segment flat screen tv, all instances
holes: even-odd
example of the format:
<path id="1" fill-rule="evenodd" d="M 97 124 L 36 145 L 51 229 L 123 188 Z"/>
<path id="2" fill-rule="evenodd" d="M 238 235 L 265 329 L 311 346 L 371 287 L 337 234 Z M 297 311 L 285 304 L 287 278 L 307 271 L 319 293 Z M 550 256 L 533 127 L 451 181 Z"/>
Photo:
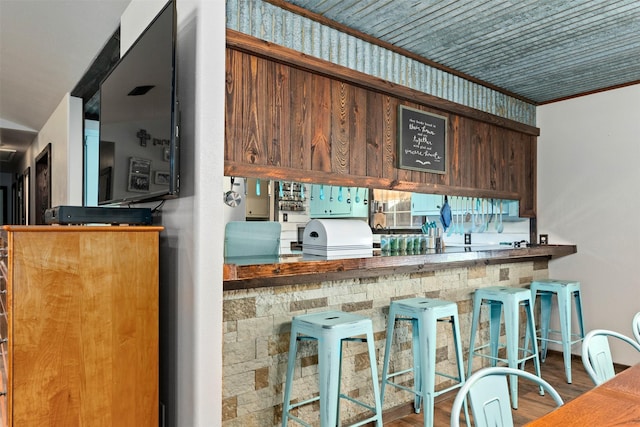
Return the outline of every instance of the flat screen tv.
<path id="1" fill-rule="evenodd" d="M 176 62 L 176 9 L 175 2 L 170 0 L 100 84 L 100 122 L 98 205 L 119 205 L 177 197 L 179 190 L 179 160 L 177 83 Z"/>

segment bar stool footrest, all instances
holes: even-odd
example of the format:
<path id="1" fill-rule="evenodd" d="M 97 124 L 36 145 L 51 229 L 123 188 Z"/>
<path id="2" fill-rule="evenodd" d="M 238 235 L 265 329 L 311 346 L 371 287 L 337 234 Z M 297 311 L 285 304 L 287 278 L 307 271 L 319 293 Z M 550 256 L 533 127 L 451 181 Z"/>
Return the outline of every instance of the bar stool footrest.
<path id="1" fill-rule="evenodd" d="M 354 424 L 351 424 L 350 427 L 354 427 L 368 423 L 377 419 L 376 408 L 362 401 L 356 399 L 350 396 L 340 393 L 339 398 L 347 400 L 353 403 L 365 408 L 374 413 L 374 415 L 366 420 L 362 420 Z M 289 409 L 286 414 L 283 414 L 283 416 L 288 416 L 288 418 L 292 419 L 306 427 L 311 427 L 311 425 L 305 422 L 299 418 L 294 415 L 290 414 L 290 411 L 309 404 L 319 401 L 321 397 L 317 396 L 294 404 L 289 404 Z"/>
<path id="2" fill-rule="evenodd" d="M 491 360 L 493 360 L 507 364 L 508 364 L 509 360 L 505 358 L 495 357 L 489 355 L 477 353 L 474 352 L 474 356 L 476 356 Z M 520 364 L 523 363 L 528 360 L 533 359 L 537 356 L 532 354 L 522 358 L 516 360 L 516 364 Z"/>
<path id="3" fill-rule="evenodd" d="M 372 406 L 366 403 L 346 395 L 342 394 L 340 394 L 340 398 L 342 398 L 348 400 L 353 403 L 365 408 L 375 413 L 375 406 Z M 371 419 L 375 419 L 375 415 L 374 417 Z"/>
<path id="4" fill-rule="evenodd" d="M 387 380 L 385 384 L 388 385 L 392 386 L 405 391 L 418 395 L 422 395 L 414 388 L 412 388 L 396 383 Z"/>
<path id="5" fill-rule="evenodd" d="M 286 416 L 288 419 L 292 420 L 305 427 L 312 427 L 312 424 L 310 424 L 306 422 L 298 417 L 289 413 L 290 414 L 283 414 L 283 418 L 284 417 Z"/>
<path id="6" fill-rule="evenodd" d="M 472 354 L 470 354 L 470 357 L 477 356 L 492 360 L 500 361 L 508 364 L 508 359 L 490 355 L 489 354 L 485 354 L 479 351 L 490 347 L 490 344 L 486 344 L 479 347 L 476 347 Z M 516 358 L 516 363 L 519 364 L 524 362 L 530 359 L 538 357 L 531 349 L 526 349 L 522 347 L 518 347 L 518 353 L 523 352 L 523 357 Z M 506 348 L 506 346 L 502 344 L 497 347 L 500 348 Z"/>
<path id="7" fill-rule="evenodd" d="M 388 380 L 392 378 L 397 376 L 414 372 L 414 368 L 409 368 L 404 370 L 392 373 L 387 374 L 386 379 L 389 382 Z"/>
<path id="8" fill-rule="evenodd" d="M 377 416 L 373 416 L 371 417 L 370 417 L 349 425 L 349 427 L 356 427 L 371 423 L 375 423 L 377 419 Z"/>
<path id="9" fill-rule="evenodd" d="M 315 397 L 302 401 L 290 405 L 289 410 L 295 409 L 306 405 L 320 400 L 320 397 L 318 396 L 316 397 Z"/>
<path id="10" fill-rule="evenodd" d="M 564 342 L 560 339 L 548 338 L 543 338 L 541 335 L 541 330 L 536 331 L 538 341 L 543 341 L 550 342 L 558 344 L 562 344 Z M 570 333 L 571 340 L 568 342 L 572 345 L 582 341 L 583 337 L 577 333 Z M 548 334 L 561 335 L 561 330 L 553 330 L 549 329 Z"/>
<path id="11" fill-rule="evenodd" d="M 421 393 L 414 388 L 412 388 L 390 381 L 390 379 L 396 376 L 414 371 L 414 369 L 410 368 L 405 370 L 396 372 L 392 374 L 387 375 L 387 379 L 385 382 L 386 384 L 411 393 L 423 397 Z M 463 383 L 460 377 L 456 377 L 445 373 L 437 372 L 433 373 L 438 376 L 450 379 L 458 382 L 458 384 L 455 384 L 445 389 L 434 392 L 434 396 L 438 396 L 443 393 L 461 387 Z"/>

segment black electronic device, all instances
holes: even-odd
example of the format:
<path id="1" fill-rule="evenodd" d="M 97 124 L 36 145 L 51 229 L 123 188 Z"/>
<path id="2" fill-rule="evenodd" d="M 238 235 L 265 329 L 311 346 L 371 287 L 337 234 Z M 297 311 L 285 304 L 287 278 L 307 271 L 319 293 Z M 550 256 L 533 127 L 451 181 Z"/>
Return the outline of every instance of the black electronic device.
<path id="1" fill-rule="evenodd" d="M 179 160 L 176 52 L 176 0 L 170 0 L 118 62 L 100 84 L 100 111 L 99 115 L 100 137 L 99 148 L 98 205 L 118 205 L 177 197 L 179 192 Z"/>
<path id="2" fill-rule="evenodd" d="M 103 224 L 152 225 L 152 214 L 150 208 L 87 207 L 77 206 L 59 206 L 45 210 L 45 224 L 73 225 L 96 224 Z"/>

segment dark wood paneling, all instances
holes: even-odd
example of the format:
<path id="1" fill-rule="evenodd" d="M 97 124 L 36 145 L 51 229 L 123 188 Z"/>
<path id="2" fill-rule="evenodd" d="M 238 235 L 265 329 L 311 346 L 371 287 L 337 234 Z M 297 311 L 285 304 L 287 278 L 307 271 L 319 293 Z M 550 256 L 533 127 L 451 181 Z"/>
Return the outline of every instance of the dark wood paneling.
<path id="1" fill-rule="evenodd" d="M 359 87 L 353 87 L 353 96 L 349 105 L 348 116 L 348 122 L 350 138 L 349 145 L 350 156 L 349 157 L 349 169 L 351 175 L 362 176 L 367 176 L 367 168 L 369 148 L 367 142 L 367 126 L 361 125 L 368 122 L 367 117 L 368 112 L 367 97 L 367 91 Z M 365 147 L 364 151 L 361 147 Z"/>
<path id="2" fill-rule="evenodd" d="M 272 89 L 274 89 L 273 93 L 269 95 L 273 104 L 272 129 L 272 141 L 270 145 L 269 158 L 269 164 L 276 166 L 290 167 L 291 163 L 291 142 L 289 125 L 291 118 L 290 81 L 289 75 L 291 68 L 282 64 L 275 64 Z"/>
<path id="3" fill-rule="evenodd" d="M 311 145 L 303 148 L 311 151 L 311 169 L 317 171 L 332 172 L 331 159 L 332 161 L 330 136 L 331 124 L 331 80 L 325 77 L 315 74 L 311 75 Z"/>
<path id="4" fill-rule="evenodd" d="M 290 134 L 291 164 L 288 166 L 296 165 L 305 170 L 311 170 L 311 153 L 309 149 L 311 138 L 311 86 L 312 74 L 293 68 L 290 70 L 290 113 L 291 117 L 290 126 Z"/>
<path id="5" fill-rule="evenodd" d="M 263 164 L 273 165 L 278 166 L 274 157 L 279 156 L 272 147 L 275 135 L 274 134 L 275 112 L 274 97 L 276 90 L 276 83 L 274 78 L 275 70 L 275 62 L 259 58 L 257 62 L 256 77 L 257 86 L 254 88 L 257 96 L 256 101 L 256 117 L 260 129 L 258 143 L 260 156 L 259 162 Z"/>
<path id="6" fill-rule="evenodd" d="M 345 186 L 364 186 L 444 194 L 499 198 L 518 198 L 521 202 L 521 215 L 535 217 L 535 135 L 488 121 L 442 109 L 441 102 L 436 107 L 420 102 L 420 97 L 413 101 L 405 99 L 403 90 L 398 89 L 399 95 L 394 96 L 376 87 L 365 87 L 350 80 L 339 79 L 266 58 L 227 48 L 227 78 L 225 170 L 227 174 L 270 177 L 307 182 L 317 181 Z M 448 117 L 446 174 L 438 174 L 397 168 L 397 115 L 399 104 Z"/>
<path id="7" fill-rule="evenodd" d="M 365 124 L 366 132 L 366 151 L 365 155 L 366 163 L 366 175 L 373 177 L 387 177 L 384 172 L 385 170 L 383 162 L 385 158 L 393 157 L 392 152 L 385 156 L 386 151 L 391 149 L 391 145 L 385 146 L 384 133 L 384 120 L 375 120 L 374 118 L 384 117 L 384 96 L 377 92 L 367 91 L 367 112 Z"/>
<path id="8" fill-rule="evenodd" d="M 469 155 L 464 151 L 468 148 L 468 144 L 464 144 L 460 136 L 460 129 L 459 131 L 461 117 L 452 115 L 449 121 L 449 131 L 450 137 L 448 138 L 451 148 L 449 154 L 451 159 L 449 165 L 451 169 L 449 175 L 452 182 L 461 184 L 463 183 L 462 176 L 468 176 L 469 171 L 466 169 L 470 167 L 470 163 L 462 161 Z"/>
<path id="9" fill-rule="evenodd" d="M 350 106 L 353 102 L 354 94 L 351 86 L 343 82 L 334 79 L 331 84 L 331 158 L 332 172 L 340 174 L 349 174 L 350 128 L 348 120 Z M 356 145 L 359 142 L 355 141 Z"/>
<path id="10" fill-rule="evenodd" d="M 382 139 L 383 149 L 382 153 L 383 157 L 382 162 L 383 162 L 382 177 L 390 179 L 393 184 L 399 181 L 398 176 L 399 171 L 396 167 L 397 159 L 396 138 L 397 140 L 397 117 L 398 101 L 393 97 L 383 94 L 382 101 L 383 113 L 382 117 L 383 131 Z M 372 120 L 379 120 L 381 119 L 373 117 Z M 394 189 L 394 185 L 389 187 Z"/>
<path id="11" fill-rule="evenodd" d="M 242 79 L 242 60 L 244 55 L 227 49 L 226 56 L 226 81 L 225 118 L 226 122 L 225 131 L 225 159 L 235 158 L 234 150 L 242 140 L 242 92 L 240 89 L 243 85 L 236 79 Z"/>
<path id="12" fill-rule="evenodd" d="M 522 137 L 527 140 L 525 144 L 527 149 L 524 163 L 526 180 L 523 187 L 520 189 L 520 193 L 525 195 L 528 197 L 523 197 L 520 210 L 525 216 L 532 217 L 536 217 L 537 205 L 537 141 L 534 137 L 523 135 Z"/>
<path id="13" fill-rule="evenodd" d="M 233 151 L 238 159 L 249 164 L 265 164 L 266 154 L 263 143 L 265 118 L 260 116 L 260 93 L 258 73 L 258 66 L 259 58 L 244 54 L 242 71 L 243 75 L 241 81 L 242 85 L 239 89 L 243 95 L 242 116 L 242 139 L 235 143 L 239 146 Z"/>

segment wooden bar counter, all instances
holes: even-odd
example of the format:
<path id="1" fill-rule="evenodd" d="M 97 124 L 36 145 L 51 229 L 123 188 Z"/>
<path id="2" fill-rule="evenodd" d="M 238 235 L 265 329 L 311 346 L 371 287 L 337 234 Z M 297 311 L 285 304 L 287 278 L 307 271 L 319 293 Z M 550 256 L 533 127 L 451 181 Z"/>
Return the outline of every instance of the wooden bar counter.
<path id="1" fill-rule="evenodd" d="M 434 251 L 426 254 L 384 256 L 379 254 L 366 258 L 354 258 L 330 260 L 315 256 L 298 255 L 269 259 L 240 259 L 228 260 L 224 267 L 224 290 L 232 290 L 284 285 L 301 284 L 322 281 L 355 278 L 377 277 L 383 274 L 401 274 L 434 271 L 454 268 L 528 261 L 539 259 L 549 260 L 577 253 L 576 245 L 533 245 L 519 248 L 490 246 L 486 247 L 450 247 L 438 252 Z"/>
<path id="2" fill-rule="evenodd" d="M 554 259 L 577 253 L 576 245 L 551 245 L 515 248 L 506 246 L 447 247 L 444 251 L 414 255 L 383 255 L 376 253 L 371 257 L 329 260 L 301 254 L 270 259 L 228 259 L 224 267 L 223 300 L 223 422 L 233 425 L 279 425 L 281 420 L 282 390 L 286 375 L 291 321 L 294 316 L 310 312 L 337 310 L 359 314 L 372 319 L 376 354 L 384 354 L 389 304 L 395 300 L 420 296 L 455 302 L 458 308 L 462 341 L 468 340 L 471 321 L 473 292 L 479 288 L 498 285 L 524 288 L 533 281 L 549 278 L 548 264 Z M 372 396 L 368 357 L 363 356 L 362 343 L 346 343 L 342 364 L 353 368 L 343 370 L 342 382 L 346 394 L 370 401 Z M 295 399 L 311 398 L 317 391 L 317 351 L 314 343 L 308 343 L 296 364 L 297 377 L 294 381 Z M 456 367 L 449 329 L 442 325 L 437 331 L 436 371 L 454 376 Z M 387 390 L 384 404 L 385 419 L 394 419 L 413 412 L 413 398 L 403 390 Z M 410 369 L 413 362 L 410 325 L 399 325 L 396 330 L 397 353 L 393 357 L 398 370 Z M 340 417 L 346 425 L 364 415 L 358 405 L 345 405 Z M 318 418 L 318 408 L 309 405 L 307 419 Z M 448 378 L 437 376 L 436 387 L 447 387 Z M 484 362 L 476 360 L 473 369 L 479 369 Z"/>

